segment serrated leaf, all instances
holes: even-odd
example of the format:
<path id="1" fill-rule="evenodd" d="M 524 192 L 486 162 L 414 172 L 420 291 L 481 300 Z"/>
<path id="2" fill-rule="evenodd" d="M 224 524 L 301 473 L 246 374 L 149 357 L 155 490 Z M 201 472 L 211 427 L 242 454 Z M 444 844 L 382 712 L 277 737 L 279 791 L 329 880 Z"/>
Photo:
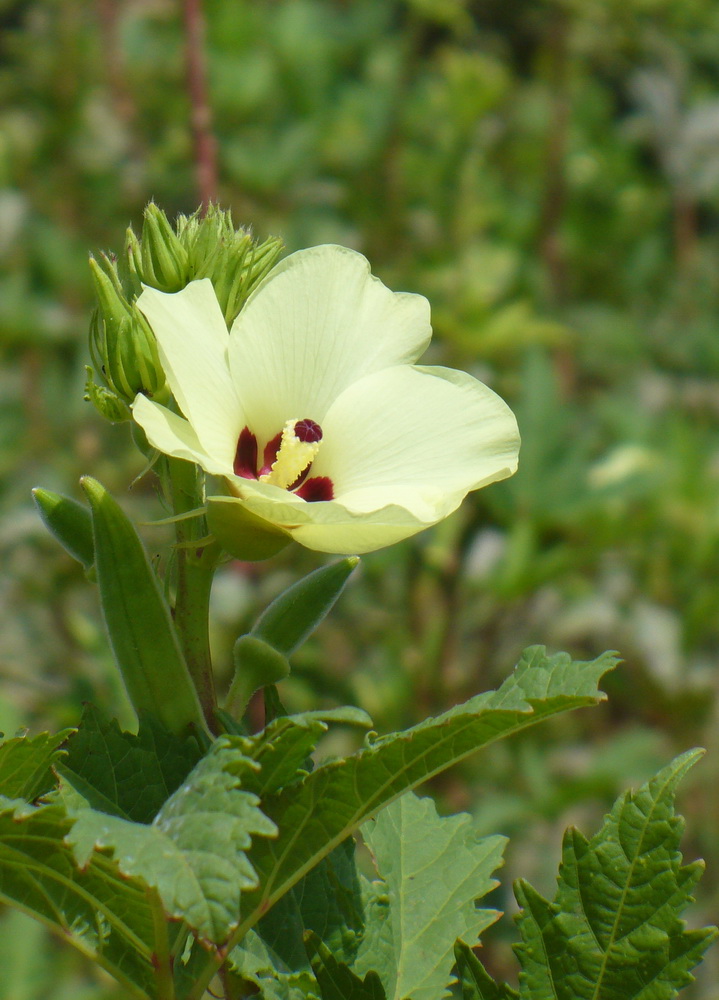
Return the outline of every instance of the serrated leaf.
<path id="1" fill-rule="evenodd" d="M 97 849 L 110 849 L 121 871 L 129 877 L 142 879 L 148 886 L 155 887 L 169 917 L 182 918 L 201 938 L 217 943 L 223 943 L 239 919 L 240 894 L 257 885 L 257 876 L 246 855 L 253 836 L 266 837 L 274 835 L 275 827 L 259 809 L 257 796 L 241 788 L 241 776 L 256 766 L 240 751 L 236 738 L 225 737 L 216 742 L 208 755 L 199 762 L 182 785 L 164 804 L 150 825 L 144 825 L 84 808 L 78 811 L 76 822 L 68 836 L 78 864 L 86 865 Z"/>
<path id="2" fill-rule="evenodd" d="M 434 719 L 430 719 L 406 731 L 381 737 L 353 756 L 318 767 L 300 782 L 263 799 L 263 811 L 275 821 L 280 831 L 275 841 L 255 841 L 250 855 L 259 877 L 259 891 L 247 897 L 239 937 L 306 873 L 362 823 L 400 795 L 486 745 L 535 724 L 558 713 L 596 703 L 604 697 L 597 689 L 598 678 L 616 665 L 616 658 L 608 653 L 591 662 L 573 662 L 565 653 L 548 656 L 540 646 L 526 651 L 514 673 L 497 691 L 480 695 Z"/>
<path id="3" fill-rule="evenodd" d="M 678 781 L 701 755 L 701 750 L 683 754 L 638 791 L 622 794 L 598 833 L 589 840 L 573 828 L 566 832 L 555 900 L 551 904 L 526 883 L 520 881 L 514 890 L 523 912 L 517 917 L 523 942 L 515 947 L 521 963 L 520 998 L 526 1000 L 668 1000 L 693 979 L 690 972 L 717 933 L 715 928 L 687 931 L 679 916 L 692 900 L 691 892 L 703 870 L 700 861 L 683 867 L 678 848 L 684 822 L 674 814 L 674 797 Z"/>
<path id="4" fill-rule="evenodd" d="M 78 868 L 71 848 L 66 840 L 74 822 L 59 804 L 36 807 L 0 798 L 0 899 L 30 914 L 54 930 L 107 971 L 136 997 L 155 996 L 155 973 L 152 961 L 155 928 L 151 903 L 142 883 L 126 880 L 113 860 L 95 853 L 84 868 Z"/>
<path id="5" fill-rule="evenodd" d="M 379 974 L 389 1000 L 399 1000 L 411 996 L 413 1000 L 433 1000 L 450 995 L 455 941 L 459 936 L 475 943 L 479 935 L 500 916 L 495 910 L 479 909 L 475 902 L 499 884 L 490 876 L 501 864 L 506 837 L 479 837 L 468 814 L 439 818 L 434 802 L 428 798 L 420 799 L 409 792 L 362 827 L 362 835 L 373 856 L 382 881 L 376 886 L 382 902 L 366 913 L 366 929 L 353 968 L 360 975 L 373 968 Z"/>
<path id="6" fill-rule="evenodd" d="M 386 1000 L 386 995 L 379 977 L 375 971 L 368 971 L 362 979 L 344 964 L 338 961 L 331 951 L 327 948 L 316 934 L 308 932 L 305 937 L 307 950 L 310 957 L 312 968 L 319 985 L 323 1000 Z"/>
<path id="7" fill-rule="evenodd" d="M 55 734 L 43 733 L 33 737 L 18 737 L 6 741 L 0 745 L 0 795 L 8 799 L 21 799 L 32 801 L 52 788 L 55 782 L 51 768 L 63 754 L 61 746 L 75 730 L 67 729 Z"/>
<path id="8" fill-rule="evenodd" d="M 364 929 L 363 897 L 355 862 L 355 841 L 350 837 L 309 872 L 269 910 L 268 914 L 259 921 L 255 929 L 265 945 L 275 957 L 281 968 L 296 971 L 309 968 L 304 939 L 305 931 L 317 933 L 339 961 L 350 962 L 353 958 Z"/>
<path id="9" fill-rule="evenodd" d="M 496 983 L 486 971 L 480 961 L 467 944 L 462 941 L 458 941 L 455 946 L 455 957 L 462 989 L 462 1000 L 519 1000 L 519 993 L 505 984 Z"/>
<path id="10" fill-rule="evenodd" d="M 297 1000 L 308 997 L 320 1000 L 320 992 L 307 958 L 303 957 L 302 968 L 295 970 L 289 968 L 280 956 L 252 929 L 244 938 L 241 946 L 233 949 L 228 959 L 228 964 L 233 973 L 246 982 L 254 983 L 260 989 L 262 998 L 276 998 L 276 1000 Z"/>
<path id="11" fill-rule="evenodd" d="M 149 823 L 172 793 L 178 788 L 199 760 L 201 753 L 194 737 L 182 738 L 169 733 L 151 719 L 141 719 L 138 735 L 121 731 L 116 720 L 105 720 L 94 706 L 87 705 L 75 736 L 69 740 L 66 757 L 57 770 L 83 797 L 91 808 L 140 823 Z"/>
<path id="12" fill-rule="evenodd" d="M 261 733 L 246 739 L 243 745 L 247 754 L 261 766 L 254 778 L 248 775 L 248 787 L 262 798 L 303 777 L 310 769 L 305 766 L 309 755 L 327 730 L 329 722 L 367 728 L 371 727 L 371 719 L 364 711 L 352 707 L 342 707 L 333 709 L 307 712 L 290 716 L 282 715 L 269 722 Z"/>

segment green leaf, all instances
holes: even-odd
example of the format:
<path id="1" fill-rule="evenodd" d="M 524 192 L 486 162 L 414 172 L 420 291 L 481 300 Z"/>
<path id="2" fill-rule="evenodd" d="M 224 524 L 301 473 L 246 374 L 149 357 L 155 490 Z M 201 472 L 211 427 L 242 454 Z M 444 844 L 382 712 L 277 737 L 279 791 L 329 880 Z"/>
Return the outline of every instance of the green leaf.
<path id="1" fill-rule="evenodd" d="M 519 881 L 514 890 L 523 912 L 517 918 L 523 942 L 515 947 L 521 963 L 520 998 L 531 1000 L 668 1000 L 694 979 L 690 972 L 717 933 L 716 927 L 687 931 L 679 916 L 692 900 L 691 893 L 703 870 L 701 861 L 682 867 L 679 845 L 684 823 L 673 811 L 677 783 L 703 752 L 695 750 L 682 755 L 638 791 L 622 794 L 597 834 L 589 840 L 574 828 L 566 832 L 555 900 L 550 903 L 525 882 Z"/>
<path id="2" fill-rule="evenodd" d="M 97 578 L 104 617 L 111 646 L 137 716 L 153 716 L 170 732 L 184 734 L 191 726 L 200 732 L 206 728 L 195 689 L 191 680 L 166 603 L 143 546 L 132 524 L 112 497 L 97 481 L 84 476 L 82 484 L 90 502 L 93 526 Z"/>
<path id="3" fill-rule="evenodd" d="M 59 772 L 83 797 L 92 808 L 140 823 L 149 823 L 172 793 L 178 788 L 199 760 L 201 753 L 194 737 L 183 739 L 165 731 L 153 720 L 141 719 L 138 735 L 122 732 L 116 720 L 106 721 L 94 706 L 87 705 L 75 736 L 69 740 L 66 757 L 58 767 Z"/>
<path id="4" fill-rule="evenodd" d="M 310 969 L 304 941 L 304 932 L 311 931 L 317 933 L 338 960 L 348 963 L 353 960 L 364 929 L 364 920 L 362 890 L 355 863 L 355 843 L 353 838 L 348 838 L 317 865 L 291 890 L 282 897 L 257 924 L 255 929 L 263 944 L 274 957 L 278 967 L 294 972 Z"/>
<path id="5" fill-rule="evenodd" d="M 359 557 L 351 556 L 316 570 L 290 587 L 272 602 L 259 618 L 249 634 L 264 641 L 279 652 L 288 657 L 301 646 L 327 615 L 340 595 L 350 575 L 359 562 Z"/>
<path id="6" fill-rule="evenodd" d="M 7 741 L 0 745 L 0 795 L 8 799 L 21 799 L 32 801 L 52 788 L 55 783 L 52 767 L 63 755 L 62 745 L 75 730 L 67 729 L 55 734 L 43 733 L 31 738 L 27 737 L 18 737 Z"/>
<path id="7" fill-rule="evenodd" d="M 32 494 L 43 521 L 50 532 L 72 557 L 82 564 L 87 571 L 94 563 L 94 546 L 91 514 L 86 507 L 72 499 L 41 488 L 34 488 Z"/>
<path id="8" fill-rule="evenodd" d="M 597 689 L 598 678 L 616 665 L 616 658 L 608 653 L 591 662 L 574 662 L 565 654 L 550 656 L 539 646 L 526 651 L 512 676 L 495 692 L 488 692 L 408 730 L 376 739 L 354 756 L 320 766 L 298 783 L 263 798 L 263 811 L 279 826 L 278 839 L 255 841 L 250 856 L 259 876 L 259 891 L 247 897 L 242 924 L 237 933 L 237 939 L 314 866 L 366 820 L 410 788 L 416 786 L 484 746 L 562 712 L 596 703 L 604 697 Z"/>
<path id="9" fill-rule="evenodd" d="M 257 876 L 246 855 L 253 836 L 270 837 L 276 829 L 259 809 L 257 796 L 241 788 L 242 777 L 257 766 L 240 751 L 237 738 L 224 737 L 216 742 L 207 756 L 198 763 L 181 787 L 168 799 L 149 826 L 84 808 L 78 811 L 76 822 L 68 836 L 78 864 L 84 867 L 97 849 L 112 850 L 121 871 L 127 876 L 140 879 L 157 890 L 166 912 L 170 917 L 183 919 L 205 940 L 222 943 L 239 921 L 240 893 L 257 886 Z"/>
<path id="10" fill-rule="evenodd" d="M 261 733 L 247 739 L 243 745 L 248 756 L 257 762 L 261 767 L 254 777 L 249 776 L 247 787 L 262 798 L 289 784 L 295 783 L 312 769 L 305 766 L 310 754 L 328 728 L 327 722 L 371 728 L 371 719 L 363 710 L 352 707 L 340 707 L 334 709 L 313 711 L 287 716 L 279 716 L 270 722 Z"/>
<path id="11" fill-rule="evenodd" d="M 457 941 L 455 948 L 455 957 L 462 989 L 462 1000 L 519 1000 L 519 993 L 505 984 L 497 984 L 486 971 L 479 960 L 468 945 L 461 941 Z"/>
<path id="12" fill-rule="evenodd" d="M 373 969 L 380 975 L 388 999 L 436 1000 L 450 994 L 455 941 L 459 936 L 475 943 L 480 933 L 498 919 L 498 911 L 477 908 L 476 901 L 499 884 L 490 875 L 501 863 L 506 837 L 479 837 L 468 814 L 439 818 L 434 802 L 428 798 L 421 799 L 409 793 L 399 799 L 362 827 L 362 833 L 383 881 L 374 884 L 374 898 L 366 914 L 366 929 L 353 968 L 358 974 Z"/>
<path id="13" fill-rule="evenodd" d="M 79 869 L 66 839 L 74 823 L 59 803 L 37 807 L 0 798 L 0 901 L 13 905 L 41 921 L 107 971 L 136 997 L 155 996 L 155 974 L 152 957 L 155 950 L 153 908 L 142 883 L 127 880 L 112 859 L 96 853 Z"/>
<path id="14" fill-rule="evenodd" d="M 306 935 L 306 944 L 313 970 L 320 987 L 323 1000 L 386 1000 L 386 995 L 379 977 L 375 971 L 368 971 L 362 980 L 343 963 L 339 962 L 317 935 L 310 931 Z"/>

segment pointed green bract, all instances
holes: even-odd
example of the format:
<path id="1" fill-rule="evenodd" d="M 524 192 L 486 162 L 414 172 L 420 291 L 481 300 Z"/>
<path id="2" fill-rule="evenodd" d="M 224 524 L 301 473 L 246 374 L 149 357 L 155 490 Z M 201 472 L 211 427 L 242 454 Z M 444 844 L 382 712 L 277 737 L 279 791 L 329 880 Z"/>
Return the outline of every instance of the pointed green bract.
<path id="1" fill-rule="evenodd" d="M 365 915 L 366 928 L 353 969 L 360 975 L 372 969 L 379 974 L 389 1000 L 436 1000 L 450 995 L 455 940 L 459 937 L 472 942 L 500 916 L 494 909 L 480 909 L 474 904 L 498 884 L 490 875 L 501 865 L 506 838 L 500 836 L 478 837 L 468 814 L 439 818 L 433 800 L 408 793 L 363 826 L 362 835 L 373 856 L 381 881 L 373 884 L 373 899 Z"/>
<path id="2" fill-rule="evenodd" d="M 358 976 L 343 963 L 339 962 L 333 954 L 314 933 L 308 932 L 306 936 L 306 945 L 308 954 L 321 991 L 322 1000 L 386 1000 L 387 996 L 377 973 L 369 970 L 363 979 Z"/>
<path id="3" fill-rule="evenodd" d="M 165 803 L 149 826 L 81 807 L 67 839 L 73 848 L 77 864 L 86 866 L 96 849 L 111 849 L 121 873 L 155 887 L 168 916 L 182 919 L 204 940 L 221 944 L 239 921 L 240 894 L 257 886 L 257 876 L 246 854 L 253 837 L 269 837 L 275 834 L 275 825 L 262 814 L 256 795 L 241 788 L 242 775 L 257 767 L 241 751 L 236 740 L 224 738 L 215 743 L 207 756 L 198 763 L 182 785 Z"/>
<path id="4" fill-rule="evenodd" d="M 183 734 L 193 728 L 198 732 L 205 729 L 204 719 L 160 585 L 134 527 L 112 496 L 95 480 L 85 476 L 81 482 L 90 503 L 92 517 L 96 572 L 103 613 L 112 650 L 135 711 L 156 718 L 170 733 Z"/>
<path id="5" fill-rule="evenodd" d="M 496 983 L 486 971 L 481 963 L 468 945 L 462 941 L 458 941 L 455 947 L 455 957 L 462 989 L 462 1000 L 519 1000 L 519 993 L 507 985 Z"/>
<path id="6" fill-rule="evenodd" d="M 117 721 L 104 719 L 94 706 L 87 705 L 76 734 L 68 742 L 67 755 L 58 768 L 60 774 L 94 809 L 140 823 L 150 823 L 161 807 L 182 783 L 201 757 L 200 749 L 194 737 L 182 739 L 168 732 L 151 720 L 141 719 L 138 735 L 121 731 Z"/>
<path id="7" fill-rule="evenodd" d="M 298 649 L 325 618 L 341 594 L 351 574 L 359 562 L 359 558 L 351 556 L 316 570 L 290 587 L 270 604 L 253 627 L 250 634 L 263 640 L 288 657 Z"/>
<path id="8" fill-rule="evenodd" d="M 556 897 L 550 903 L 523 880 L 514 888 L 522 911 L 517 919 L 523 942 L 515 947 L 521 963 L 520 997 L 524 1000 L 668 1000 L 693 979 L 691 972 L 718 931 L 714 927 L 688 931 L 679 916 L 692 900 L 691 893 L 703 870 L 701 861 L 682 867 L 679 844 L 684 822 L 674 814 L 674 797 L 678 781 L 703 753 L 696 750 L 682 755 L 636 792 L 626 792 L 615 805 L 599 832 L 588 841 L 578 830 L 569 829 L 565 836 Z"/>
<path id="9" fill-rule="evenodd" d="M 360 560 L 356 557 L 349 557 L 319 569 L 293 585 L 275 599 L 263 613 L 248 634 L 239 637 L 234 646 L 233 655 L 236 673 L 228 698 L 228 707 L 236 717 L 240 716 L 254 691 L 263 686 L 276 683 L 290 674 L 288 658 L 311 634 L 327 615 L 340 595 L 350 575 Z"/>
<path id="10" fill-rule="evenodd" d="M 434 719 L 430 719 L 406 731 L 381 737 L 353 756 L 318 767 L 302 781 L 263 799 L 263 810 L 276 822 L 280 832 L 275 841 L 257 841 L 250 854 L 260 880 L 259 891 L 247 897 L 252 906 L 245 914 L 240 931 L 254 925 L 263 912 L 364 821 L 405 792 L 486 745 L 535 724 L 555 714 L 595 703 L 605 697 L 597 689 L 598 678 L 616 665 L 616 658 L 608 653 L 591 662 L 572 661 L 565 653 L 548 656 L 540 646 L 527 650 L 513 675 L 495 692 L 480 695 Z"/>
<path id="11" fill-rule="evenodd" d="M 32 494 L 43 521 L 50 532 L 69 554 L 88 570 L 94 562 L 94 549 L 92 519 L 89 510 L 77 501 L 45 489 L 35 488 Z"/>
<path id="12" fill-rule="evenodd" d="M 6 741 L 0 745 L 0 795 L 7 799 L 22 799 L 31 801 L 52 788 L 54 784 L 54 776 L 51 769 L 64 754 L 62 746 L 75 730 L 67 729 L 55 734 L 43 733 L 33 737 L 17 737 Z"/>

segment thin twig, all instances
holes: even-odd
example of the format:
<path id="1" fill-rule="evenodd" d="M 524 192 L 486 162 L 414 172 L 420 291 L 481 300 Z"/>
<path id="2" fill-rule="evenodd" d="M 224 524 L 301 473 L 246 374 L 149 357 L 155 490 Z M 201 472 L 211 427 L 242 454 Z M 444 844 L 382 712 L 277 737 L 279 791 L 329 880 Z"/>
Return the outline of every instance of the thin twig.
<path id="1" fill-rule="evenodd" d="M 212 128 L 212 116 L 208 93 L 206 60 L 204 47 L 205 25 L 201 0 L 183 0 L 186 48 L 187 87 L 190 104 L 190 119 L 193 137 L 195 171 L 199 198 L 204 213 L 212 201 L 217 201 L 217 143 Z"/>

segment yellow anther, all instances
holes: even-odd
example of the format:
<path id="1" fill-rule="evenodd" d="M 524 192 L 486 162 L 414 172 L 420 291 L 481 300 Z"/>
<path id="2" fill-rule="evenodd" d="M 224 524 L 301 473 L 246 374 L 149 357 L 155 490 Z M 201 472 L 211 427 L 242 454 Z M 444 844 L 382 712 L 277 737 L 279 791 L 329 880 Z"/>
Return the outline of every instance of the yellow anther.
<path id="1" fill-rule="evenodd" d="M 259 477 L 260 481 L 265 482 L 286 489 L 293 485 L 300 476 L 315 458 L 322 440 L 307 441 L 297 436 L 295 428 L 298 423 L 308 423 L 297 418 L 287 421 L 283 428 L 280 446 L 269 473 L 264 474 Z M 319 425 L 314 425 L 320 433 Z"/>

